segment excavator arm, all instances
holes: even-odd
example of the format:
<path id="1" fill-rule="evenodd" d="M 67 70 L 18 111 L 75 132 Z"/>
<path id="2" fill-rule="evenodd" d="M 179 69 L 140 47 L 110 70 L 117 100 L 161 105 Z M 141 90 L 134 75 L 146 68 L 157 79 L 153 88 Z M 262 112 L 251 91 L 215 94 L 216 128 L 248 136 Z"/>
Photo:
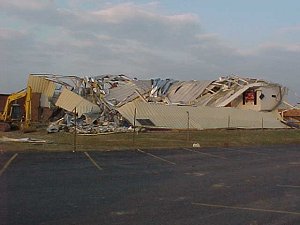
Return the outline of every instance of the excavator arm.
<path id="1" fill-rule="evenodd" d="M 23 128 L 28 128 L 30 127 L 31 119 L 31 98 L 32 90 L 30 86 L 28 86 L 27 89 L 26 97 L 25 102 L 25 121 L 23 121 Z"/>

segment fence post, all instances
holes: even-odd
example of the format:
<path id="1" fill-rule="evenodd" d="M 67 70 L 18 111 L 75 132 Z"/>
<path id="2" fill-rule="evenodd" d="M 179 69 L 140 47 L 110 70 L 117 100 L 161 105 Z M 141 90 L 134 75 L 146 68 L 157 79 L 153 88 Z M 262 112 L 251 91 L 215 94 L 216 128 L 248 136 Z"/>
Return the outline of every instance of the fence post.
<path id="1" fill-rule="evenodd" d="M 133 127 L 133 146 L 135 146 L 135 139 L 136 125 L 136 116 L 137 110 L 135 107 L 134 112 Z"/>
<path id="2" fill-rule="evenodd" d="M 188 110 L 187 112 L 187 142 L 191 141 L 190 140 L 190 115 Z"/>
<path id="3" fill-rule="evenodd" d="M 77 149 L 77 110 L 75 106 L 74 111 L 74 128 L 75 126 L 74 133 L 74 141 L 73 146 L 74 144 L 73 148 L 73 152 L 75 152 Z"/>
<path id="4" fill-rule="evenodd" d="M 228 117 L 228 128 L 230 128 L 230 124 L 231 120 L 230 115 Z"/>

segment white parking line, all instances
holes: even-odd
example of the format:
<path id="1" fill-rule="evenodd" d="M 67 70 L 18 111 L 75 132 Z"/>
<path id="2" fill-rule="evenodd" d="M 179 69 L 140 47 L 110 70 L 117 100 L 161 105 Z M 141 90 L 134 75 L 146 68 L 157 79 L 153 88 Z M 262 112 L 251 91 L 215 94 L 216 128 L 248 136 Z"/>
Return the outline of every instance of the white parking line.
<path id="1" fill-rule="evenodd" d="M 12 162 L 18 155 L 18 153 L 15 153 L 6 163 L 2 169 L 0 171 L 0 176 L 1 176 Z"/>
<path id="2" fill-rule="evenodd" d="M 146 154 L 150 156 L 165 162 L 173 165 L 176 165 L 176 163 L 170 161 L 165 159 L 152 154 L 141 150 L 139 149 L 137 149 L 138 152 L 142 152 L 140 153 Z"/>
<path id="3" fill-rule="evenodd" d="M 254 208 L 242 207 L 232 206 L 220 205 L 212 204 L 208 204 L 202 203 L 192 202 L 192 205 L 203 206 L 203 207 L 220 208 L 231 209 L 242 210 L 249 211 L 266 212 L 271 213 L 284 214 L 288 214 L 300 216 L 300 212 L 287 211 L 279 210 L 266 209 Z"/>
<path id="4" fill-rule="evenodd" d="M 199 151 L 191 149 L 185 148 L 182 149 L 192 152 L 193 152 L 204 155 L 216 158 L 224 159 L 228 159 L 225 157 L 216 155 L 208 153 L 206 153 Z"/>
<path id="5" fill-rule="evenodd" d="M 84 153 L 92 163 L 98 170 L 103 170 L 103 168 L 101 168 L 93 158 L 86 152 L 84 152 Z"/>
<path id="6" fill-rule="evenodd" d="M 236 149 L 228 148 L 220 147 L 220 149 L 222 149 L 232 151 L 240 152 L 249 154 L 262 155 L 266 156 L 269 154 L 255 152 L 246 150 Z"/>
<path id="7" fill-rule="evenodd" d="M 275 186 L 281 187 L 292 188 L 300 188 L 300 186 L 292 185 L 285 185 L 279 184 Z"/>
<path id="8" fill-rule="evenodd" d="M 289 162 L 288 165 L 296 166 L 300 166 L 300 161 L 298 162 Z"/>

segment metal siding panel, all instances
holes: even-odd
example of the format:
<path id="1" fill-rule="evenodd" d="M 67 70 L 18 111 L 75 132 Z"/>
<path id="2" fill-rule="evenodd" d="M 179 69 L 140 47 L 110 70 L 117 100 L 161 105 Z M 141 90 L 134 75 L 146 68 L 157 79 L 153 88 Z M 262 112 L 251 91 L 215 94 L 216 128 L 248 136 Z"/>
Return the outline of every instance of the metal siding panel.
<path id="1" fill-rule="evenodd" d="M 49 97 L 52 97 L 54 93 L 55 89 L 56 86 L 54 82 L 50 81 L 45 79 L 45 77 L 36 76 L 32 75 L 29 75 L 28 82 L 28 87 L 29 85 L 32 89 L 32 92 L 43 93 L 41 94 L 45 95 Z"/>
<path id="2" fill-rule="evenodd" d="M 64 88 L 57 101 L 55 105 L 60 107 L 66 110 L 71 112 L 72 111 L 76 108 L 79 118 L 83 113 L 92 112 L 100 112 L 100 109 L 98 105 L 92 103 L 73 92 L 68 90 L 69 89 Z"/>
<path id="3" fill-rule="evenodd" d="M 274 112 L 258 112 L 250 110 L 244 110 L 229 108 L 221 108 L 201 106 L 197 107 L 185 106 L 175 106 L 152 103 L 153 104 L 136 101 L 134 101 L 119 108 L 118 111 L 128 120 L 133 124 L 133 119 L 134 109 L 137 108 L 137 119 L 150 119 L 158 127 L 163 127 L 173 129 L 187 129 L 187 110 L 190 115 L 190 128 L 199 129 L 205 129 L 228 128 L 228 120 L 229 122 L 229 127 L 244 128 L 262 128 L 262 119 L 264 128 L 285 128 L 286 126 L 280 122 L 276 113 Z"/>

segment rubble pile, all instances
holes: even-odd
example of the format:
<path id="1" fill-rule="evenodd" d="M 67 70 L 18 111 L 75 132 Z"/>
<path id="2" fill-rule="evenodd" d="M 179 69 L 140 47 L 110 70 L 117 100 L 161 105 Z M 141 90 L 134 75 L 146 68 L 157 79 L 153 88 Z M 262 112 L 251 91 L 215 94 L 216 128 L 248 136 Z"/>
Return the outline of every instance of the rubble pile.
<path id="1" fill-rule="evenodd" d="M 63 117 L 53 122 L 48 126 L 47 131 L 49 133 L 54 133 L 63 131 L 64 132 L 69 132 L 74 133 L 76 128 L 76 133 L 81 134 L 96 134 L 112 132 L 115 133 L 120 133 L 129 132 L 133 131 L 132 127 L 127 124 L 122 118 L 118 118 L 114 114 L 115 121 L 111 122 L 104 119 L 104 117 L 97 113 L 85 113 L 79 118 L 73 114 L 67 112 Z"/>
<path id="2" fill-rule="evenodd" d="M 251 110 L 253 117 L 262 116 L 257 112 L 273 112 L 282 103 L 287 93 L 287 89 L 278 84 L 256 79 L 233 76 L 221 77 L 216 80 L 192 81 L 182 81 L 170 79 L 160 79 L 140 80 L 123 75 L 104 75 L 92 77 L 64 76 L 49 74 L 31 74 L 28 81 L 28 85 L 33 91 L 41 94 L 41 106 L 45 107 L 62 109 L 59 114 L 54 109 L 50 125 L 46 130 L 50 133 L 63 131 L 67 132 L 75 132 L 85 134 L 95 134 L 111 132 L 131 132 L 134 125 L 141 127 L 180 128 L 186 127 L 186 122 L 182 122 L 183 116 L 179 117 L 181 108 L 172 108 L 172 112 L 166 113 L 173 106 L 185 106 L 184 114 L 196 108 L 204 115 L 207 111 L 214 107 L 214 113 L 206 116 L 216 118 L 220 114 L 226 119 L 215 120 L 214 128 L 232 125 L 235 117 L 237 121 L 235 127 L 257 127 L 262 125 L 252 125 L 254 121 L 241 123 L 237 116 L 233 116 L 236 111 L 227 110 L 229 114 L 225 117 L 221 108 L 239 109 L 238 115 L 243 115 L 245 110 Z M 210 128 L 211 124 L 207 124 L 199 121 L 200 117 L 195 114 L 194 123 L 194 129 L 201 129 Z M 269 127 L 281 127 L 275 120 L 279 120 L 274 113 L 274 123 Z M 166 125 L 162 122 L 169 120 L 172 125 Z M 136 109 L 138 113 L 138 118 L 134 119 Z M 162 105 L 171 107 L 167 108 L 161 108 Z M 256 124 L 260 123 L 261 119 L 257 119 Z M 229 123 L 227 117 L 231 118 Z"/>
<path id="3" fill-rule="evenodd" d="M 137 97 L 139 93 L 145 93 L 144 87 L 148 91 L 143 82 L 131 79 L 124 75 L 104 75 L 96 77 L 86 77 L 82 78 L 75 76 L 63 76 L 47 74 L 35 74 L 30 76 L 28 85 L 32 86 L 43 94 L 47 93 L 50 87 L 44 85 L 41 90 L 42 80 L 46 80 L 55 85 L 53 92 L 48 97 L 49 104 L 53 111 L 50 124 L 47 129 L 48 133 L 61 132 L 59 131 L 70 132 L 74 132 L 75 128 L 77 133 L 82 134 L 94 134 L 112 132 L 129 132 L 133 130 L 129 123 L 115 110 L 117 106 Z"/>

